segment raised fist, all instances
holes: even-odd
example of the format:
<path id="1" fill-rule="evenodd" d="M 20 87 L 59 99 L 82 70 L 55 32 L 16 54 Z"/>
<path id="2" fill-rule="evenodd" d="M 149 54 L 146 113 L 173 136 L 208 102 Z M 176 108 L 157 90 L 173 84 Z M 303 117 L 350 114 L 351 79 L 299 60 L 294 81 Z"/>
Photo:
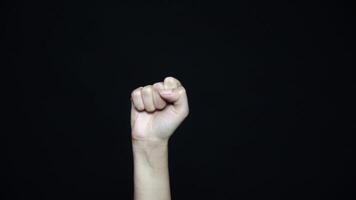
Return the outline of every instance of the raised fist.
<path id="1" fill-rule="evenodd" d="M 176 129 L 188 115 L 189 111 L 187 96 L 185 89 L 178 80 L 172 77 L 166 77 L 164 81 L 138 88 L 133 91 L 131 95 L 131 135 L 133 140 L 156 141 L 167 141 Z"/>

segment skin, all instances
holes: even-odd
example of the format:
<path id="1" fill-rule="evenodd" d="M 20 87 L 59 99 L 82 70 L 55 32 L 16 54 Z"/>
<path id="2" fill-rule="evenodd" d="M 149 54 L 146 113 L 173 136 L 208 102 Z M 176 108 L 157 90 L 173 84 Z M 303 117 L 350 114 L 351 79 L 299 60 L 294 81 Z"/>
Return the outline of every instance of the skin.
<path id="1" fill-rule="evenodd" d="M 189 113 L 188 101 L 186 91 L 178 79 L 172 77 L 166 77 L 163 82 L 158 82 L 152 85 L 140 87 L 134 90 L 131 95 L 131 130 L 134 166 L 134 200 L 171 200 L 168 165 L 168 148 L 169 138 L 188 115 Z"/>

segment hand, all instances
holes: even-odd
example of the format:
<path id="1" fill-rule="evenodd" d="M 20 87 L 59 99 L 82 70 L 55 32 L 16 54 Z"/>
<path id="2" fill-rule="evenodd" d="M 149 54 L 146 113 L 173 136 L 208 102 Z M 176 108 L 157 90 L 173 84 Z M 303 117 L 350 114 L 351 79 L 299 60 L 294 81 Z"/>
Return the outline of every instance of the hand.
<path id="1" fill-rule="evenodd" d="M 172 77 L 166 77 L 163 82 L 158 82 L 153 85 L 148 85 L 144 87 L 140 87 L 134 90 L 131 95 L 131 122 L 132 138 L 133 140 L 148 141 L 167 141 L 176 129 L 188 115 L 189 111 L 187 96 L 185 89 L 178 80 Z"/>

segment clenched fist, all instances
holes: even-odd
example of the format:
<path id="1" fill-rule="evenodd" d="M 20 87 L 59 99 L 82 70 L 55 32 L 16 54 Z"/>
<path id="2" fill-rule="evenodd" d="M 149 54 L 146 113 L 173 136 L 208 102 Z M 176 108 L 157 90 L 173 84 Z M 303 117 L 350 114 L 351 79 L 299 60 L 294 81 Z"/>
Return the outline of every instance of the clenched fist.
<path id="1" fill-rule="evenodd" d="M 156 141 L 167 141 L 176 129 L 188 115 L 189 111 L 187 96 L 185 89 L 178 80 L 172 77 L 166 77 L 164 81 L 138 88 L 133 91 L 131 95 L 131 124 L 132 138 L 133 140 Z"/>

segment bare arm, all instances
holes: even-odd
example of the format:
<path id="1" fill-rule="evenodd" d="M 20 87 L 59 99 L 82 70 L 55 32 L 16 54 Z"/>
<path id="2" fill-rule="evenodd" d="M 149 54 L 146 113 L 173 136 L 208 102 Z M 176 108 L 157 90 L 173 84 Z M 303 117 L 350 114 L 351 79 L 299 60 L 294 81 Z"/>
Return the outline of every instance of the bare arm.
<path id="1" fill-rule="evenodd" d="M 164 142 L 150 145 L 147 147 L 144 143 L 143 145 L 135 142 L 137 144 L 133 144 L 134 160 L 134 200 L 170 200 L 170 187 L 169 183 L 168 160 L 168 144 Z"/>
<path id="2" fill-rule="evenodd" d="M 176 129 L 187 116 L 189 112 L 187 96 L 184 88 L 178 80 L 172 77 L 167 77 L 164 81 L 143 87 L 138 88 L 132 92 L 131 125 L 132 144 L 134 163 L 134 200 L 171 200 L 169 179 L 168 162 L 168 143 L 170 137 Z"/>

